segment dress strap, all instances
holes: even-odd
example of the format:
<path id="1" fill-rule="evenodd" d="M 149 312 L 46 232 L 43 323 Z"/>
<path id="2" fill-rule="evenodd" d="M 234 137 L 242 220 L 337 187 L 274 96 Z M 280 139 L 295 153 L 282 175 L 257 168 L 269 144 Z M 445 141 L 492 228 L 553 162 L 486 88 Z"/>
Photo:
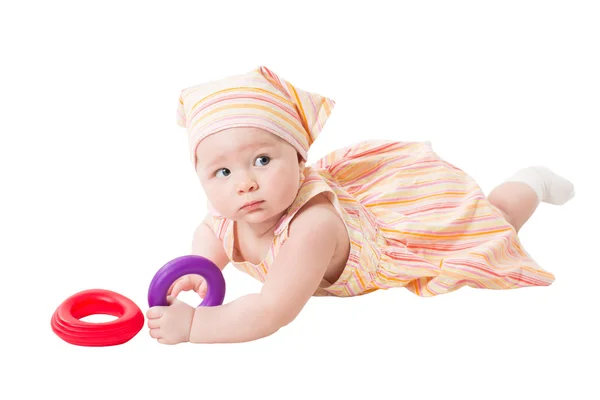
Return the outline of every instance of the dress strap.
<path id="1" fill-rule="evenodd" d="M 289 224 L 298 212 L 306 203 L 319 194 L 325 192 L 334 192 L 331 188 L 315 170 L 314 168 L 309 166 L 305 168 L 301 181 L 301 186 L 294 201 L 282 218 L 274 232 L 275 235 L 280 237 L 282 243 L 288 238 L 289 232 Z"/>

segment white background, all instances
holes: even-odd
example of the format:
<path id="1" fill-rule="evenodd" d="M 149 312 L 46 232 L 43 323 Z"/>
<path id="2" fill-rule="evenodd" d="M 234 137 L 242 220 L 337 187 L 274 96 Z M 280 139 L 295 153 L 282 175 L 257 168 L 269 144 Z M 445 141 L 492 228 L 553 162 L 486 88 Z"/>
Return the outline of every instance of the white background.
<path id="1" fill-rule="evenodd" d="M 596 1 L 512 1 L 393 2 L 272 1 L 195 1 L 188 2 L 66 1 L 5 3 L 0 9 L 1 67 L 0 80 L 0 263 L 3 301 L 0 334 L 2 373 L 0 398 L 31 398 L 31 394 L 69 399 L 174 398 L 286 398 L 295 393 L 300 398 L 457 398 L 466 399 L 598 398 L 599 349 L 598 164 L 600 69 L 600 15 Z M 266 339 L 241 344 L 164 346 L 150 338 L 146 327 L 126 345 L 104 348 L 77 347 L 63 342 L 50 329 L 51 314 L 63 300 L 82 289 L 101 288 L 120 292 L 147 311 L 147 288 L 155 272 L 167 261 L 190 252 L 192 233 L 206 211 L 204 194 L 189 162 L 185 130 L 174 123 L 179 92 L 185 87 L 250 70 L 263 64 L 298 87 L 332 97 L 338 105 L 310 154 L 309 164 L 336 148 L 367 138 L 432 141 L 435 152 L 475 178 L 485 193 L 521 167 L 543 164 L 574 181 L 577 196 L 564 207 L 542 204 L 520 233 L 525 249 L 557 279 L 552 286 L 504 291 L 479 290 L 468 288 L 426 300 L 400 288 L 348 299 L 314 298 L 292 324 Z M 228 287 L 226 302 L 261 288 L 258 282 L 229 266 L 224 271 Z M 194 305 L 199 299 L 189 292 L 179 297 Z"/>

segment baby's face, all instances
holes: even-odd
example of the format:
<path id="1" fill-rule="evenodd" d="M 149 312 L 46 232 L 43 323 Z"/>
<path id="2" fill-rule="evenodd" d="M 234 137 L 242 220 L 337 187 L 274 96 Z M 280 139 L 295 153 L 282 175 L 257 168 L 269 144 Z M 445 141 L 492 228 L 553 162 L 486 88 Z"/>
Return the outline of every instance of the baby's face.
<path id="1" fill-rule="evenodd" d="M 238 221 L 244 221 L 250 224 L 263 222 L 284 212 L 294 201 L 300 184 L 300 172 L 304 167 L 304 162 L 299 159 L 296 149 L 285 141 L 274 135 L 259 128 L 231 128 L 209 136 L 200 143 L 196 150 L 197 161 L 196 170 L 210 203 L 217 212 L 227 218 Z M 244 204 L 252 201 L 263 201 L 256 208 L 242 208 Z"/>

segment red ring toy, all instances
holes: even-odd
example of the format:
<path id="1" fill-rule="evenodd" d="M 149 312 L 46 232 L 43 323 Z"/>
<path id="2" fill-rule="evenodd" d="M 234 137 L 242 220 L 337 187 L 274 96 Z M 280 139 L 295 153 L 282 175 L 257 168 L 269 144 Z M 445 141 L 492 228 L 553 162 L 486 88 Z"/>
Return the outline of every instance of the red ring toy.
<path id="1" fill-rule="evenodd" d="M 60 338 L 69 343 L 82 346 L 109 346 L 122 344 L 130 340 L 140 331 L 144 324 L 144 317 L 138 306 L 128 298 L 115 292 L 101 289 L 90 289 L 75 294 L 65 300 L 56 310 L 52 317 L 51 322 L 52 329 Z M 92 323 L 79 320 L 92 314 L 105 314 L 116 316 L 117 320 L 101 323 Z"/>

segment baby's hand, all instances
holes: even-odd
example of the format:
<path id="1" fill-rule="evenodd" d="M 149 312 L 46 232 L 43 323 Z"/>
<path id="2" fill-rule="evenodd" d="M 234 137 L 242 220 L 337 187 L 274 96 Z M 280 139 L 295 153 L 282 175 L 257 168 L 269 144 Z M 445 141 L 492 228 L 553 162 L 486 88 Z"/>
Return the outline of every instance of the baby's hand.
<path id="1" fill-rule="evenodd" d="M 147 313 L 149 333 L 151 337 L 157 339 L 158 342 L 164 344 L 175 344 L 189 341 L 190 331 L 195 311 L 193 307 L 184 302 L 179 301 L 174 297 L 168 295 L 167 299 L 169 306 L 157 306 L 149 308 Z"/>
<path id="2" fill-rule="evenodd" d="M 168 294 L 176 298 L 180 292 L 192 290 L 196 292 L 200 297 L 204 299 L 206 295 L 207 289 L 207 284 L 204 278 L 199 275 L 193 274 L 189 274 L 191 275 L 186 275 L 180 278 L 173 283 L 169 289 Z"/>

